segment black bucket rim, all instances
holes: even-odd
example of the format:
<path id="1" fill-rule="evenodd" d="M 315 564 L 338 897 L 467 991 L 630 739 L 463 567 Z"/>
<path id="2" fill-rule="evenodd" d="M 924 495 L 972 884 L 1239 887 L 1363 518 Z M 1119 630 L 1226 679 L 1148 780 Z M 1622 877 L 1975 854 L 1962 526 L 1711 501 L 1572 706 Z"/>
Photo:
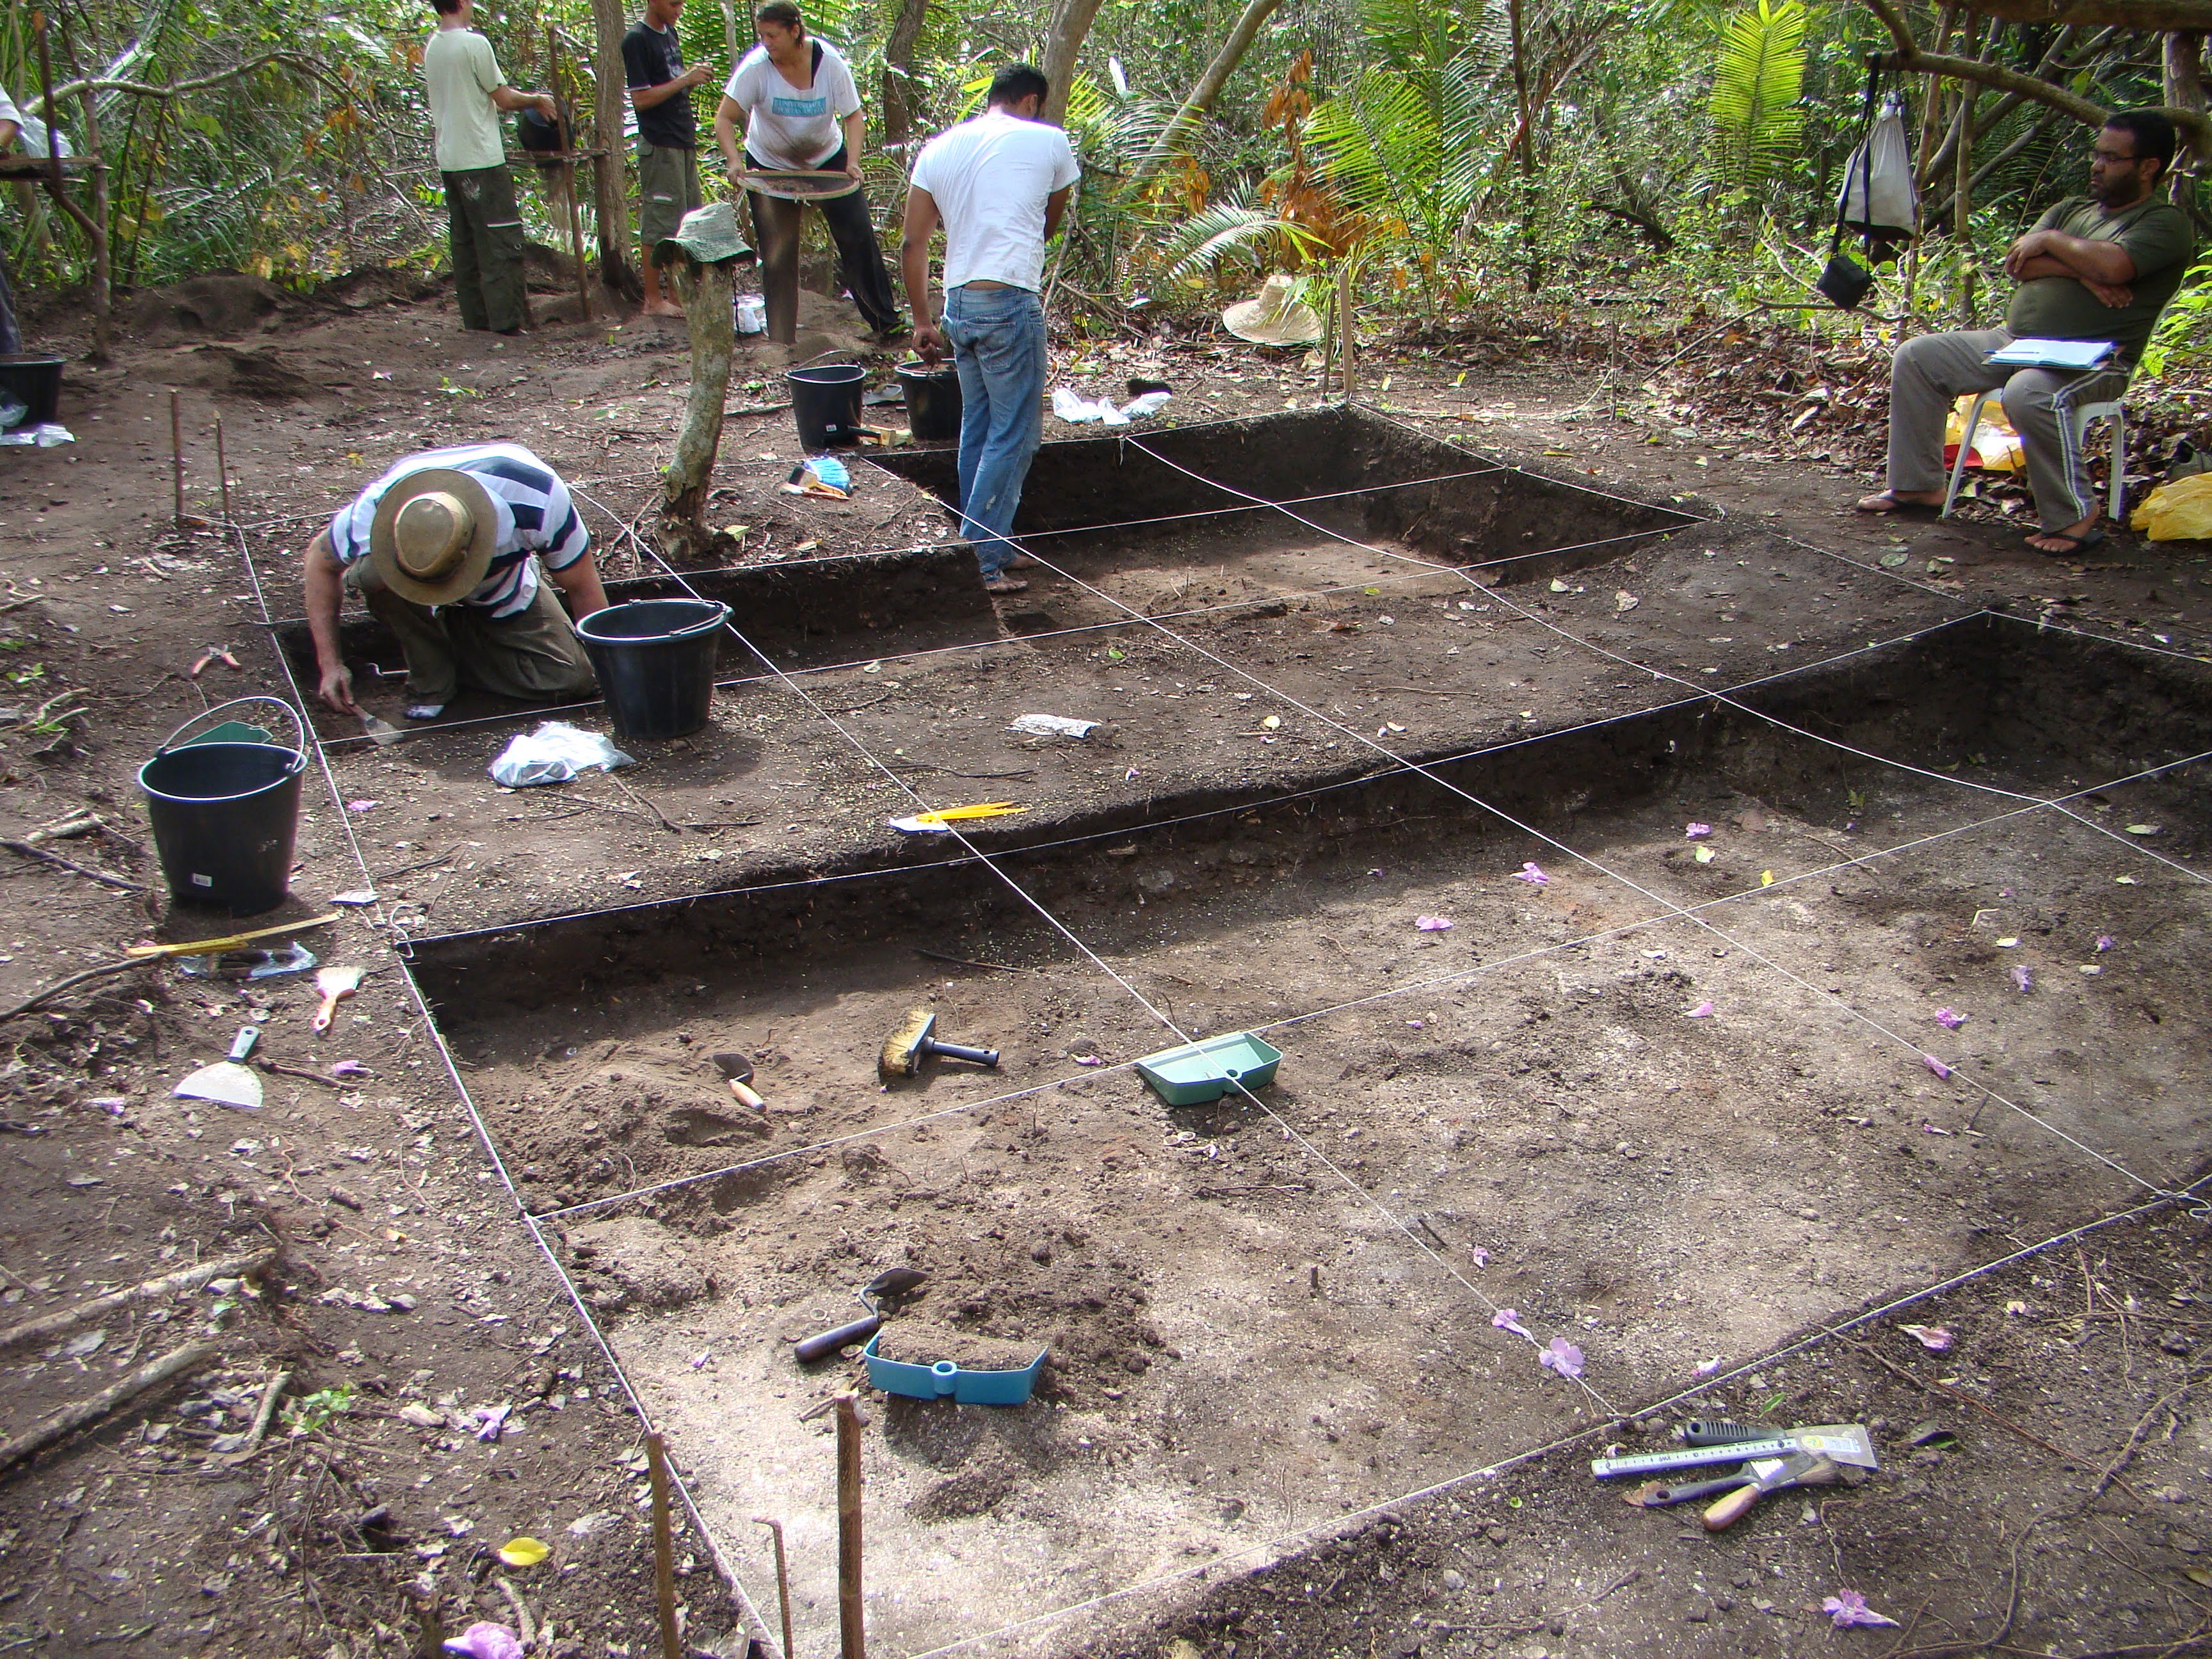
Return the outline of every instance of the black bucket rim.
<path id="1" fill-rule="evenodd" d="M 283 786 L 304 772 L 307 757 L 304 751 L 274 744 L 206 743 L 158 750 L 137 768 L 137 779 L 140 789 L 149 797 L 180 805 L 210 805 L 243 800 Z M 147 771 L 165 763 L 200 758 L 235 749 L 287 756 L 289 763 L 270 781 L 233 793 L 182 795 L 153 787 L 146 779 Z"/>
<path id="2" fill-rule="evenodd" d="M 868 371 L 865 364 L 827 364 L 817 366 L 804 366 L 783 371 L 787 383 L 823 387 L 842 387 L 865 380 Z"/>
<path id="3" fill-rule="evenodd" d="M 900 380 L 926 380 L 957 379 L 957 366 L 949 360 L 932 366 L 920 357 L 902 362 L 894 367 L 894 375 Z"/>
<path id="4" fill-rule="evenodd" d="M 734 613 L 726 602 L 682 596 L 672 596 L 655 599 L 628 601 L 608 605 L 574 623 L 577 635 L 593 643 L 607 647 L 651 645 L 692 638 L 698 635 L 721 629 Z M 652 605 L 706 606 L 710 613 L 694 623 L 653 635 L 611 635 L 594 631 L 590 625 L 594 620 L 612 611 L 638 609 Z"/>

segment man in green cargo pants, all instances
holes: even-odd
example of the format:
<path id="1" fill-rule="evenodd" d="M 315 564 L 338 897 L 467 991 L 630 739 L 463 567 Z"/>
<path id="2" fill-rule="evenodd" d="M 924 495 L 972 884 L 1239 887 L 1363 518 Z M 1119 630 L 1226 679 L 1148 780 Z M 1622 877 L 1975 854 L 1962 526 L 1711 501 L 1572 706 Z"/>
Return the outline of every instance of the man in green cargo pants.
<path id="1" fill-rule="evenodd" d="M 550 94 L 523 94 L 505 84 L 489 40 L 471 29 L 474 0 L 431 0 L 438 16 L 436 31 L 424 47 L 422 64 L 435 134 L 435 158 L 446 191 L 457 305 L 464 329 L 519 335 L 526 325 L 524 244 L 498 114 L 533 106 L 549 119 L 557 118 L 556 101 Z"/>

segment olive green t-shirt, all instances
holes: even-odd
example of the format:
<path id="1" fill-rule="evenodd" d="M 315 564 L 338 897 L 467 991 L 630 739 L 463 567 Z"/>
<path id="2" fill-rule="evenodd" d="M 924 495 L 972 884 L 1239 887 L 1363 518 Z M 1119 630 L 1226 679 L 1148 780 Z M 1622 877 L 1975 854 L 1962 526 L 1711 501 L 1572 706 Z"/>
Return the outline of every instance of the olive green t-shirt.
<path id="1" fill-rule="evenodd" d="M 428 41 L 422 61 L 435 134 L 434 159 L 441 172 L 459 172 L 504 166 L 505 155 L 497 111 L 489 94 L 503 82 L 489 42 L 484 36 L 466 29 L 440 29 Z"/>
<path id="2" fill-rule="evenodd" d="M 2160 311 L 2179 286 L 2193 256 L 2195 239 L 2184 210 L 2159 197 L 2108 216 L 2093 198 L 2078 198 L 2061 202 L 2044 214 L 2034 229 L 2055 229 L 2080 239 L 2115 241 L 2129 253 L 2136 267 L 2131 302 L 2118 308 L 2106 306 L 2083 283 L 2071 277 L 2048 276 L 2021 283 L 2008 307 L 2007 326 L 2014 336 L 2059 339 L 2113 340 L 2124 359 L 2132 362 L 2146 346 Z"/>

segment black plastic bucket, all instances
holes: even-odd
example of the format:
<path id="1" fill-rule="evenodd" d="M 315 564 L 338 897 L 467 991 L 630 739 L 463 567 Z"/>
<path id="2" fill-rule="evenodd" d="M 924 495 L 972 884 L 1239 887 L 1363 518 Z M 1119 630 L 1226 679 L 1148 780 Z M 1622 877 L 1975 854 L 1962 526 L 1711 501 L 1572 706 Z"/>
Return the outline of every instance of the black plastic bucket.
<path id="1" fill-rule="evenodd" d="M 617 732 L 626 738 L 675 738 L 699 730 L 708 724 L 720 637 L 732 611 L 720 602 L 670 598 L 614 605 L 593 613 L 576 623 L 576 630 L 592 661 Z"/>
<path id="2" fill-rule="evenodd" d="M 64 359 L 58 356 L 15 355 L 0 356 L 0 390 L 28 406 L 28 412 L 21 424 L 26 428 L 57 420 Z"/>
<path id="3" fill-rule="evenodd" d="M 298 749 L 271 743 L 201 742 L 161 748 L 138 771 L 160 861 L 173 903 L 221 908 L 238 917 L 269 911 L 285 900 L 294 859 L 306 743 L 302 729 Z M 301 722 L 290 706 L 274 699 L 250 698 L 242 702 L 273 703 Z"/>
<path id="4" fill-rule="evenodd" d="M 931 366 L 918 359 L 899 364 L 894 372 L 904 394 L 912 437 L 918 441 L 947 441 L 957 439 L 963 418 L 963 399 L 957 369 L 950 363 Z"/>
<path id="5" fill-rule="evenodd" d="M 855 364 L 831 364 L 789 369 L 785 377 L 792 396 L 794 416 L 802 448 L 817 452 L 841 442 L 856 442 L 861 427 L 860 402 L 866 374 L 865 367 Z"/>

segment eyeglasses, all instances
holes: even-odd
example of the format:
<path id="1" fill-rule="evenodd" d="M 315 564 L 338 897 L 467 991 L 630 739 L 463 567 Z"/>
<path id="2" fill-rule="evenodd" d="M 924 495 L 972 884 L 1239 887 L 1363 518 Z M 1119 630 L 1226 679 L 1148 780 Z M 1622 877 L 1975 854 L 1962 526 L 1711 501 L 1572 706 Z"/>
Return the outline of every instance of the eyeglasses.
<path id="1" fill-rule="evenodd" d="M 2124 164 L 2142 159 L 2132 154 L 2119 155 L 2101 148 L 2093 149 L 2093 162 L 2112 165 Z"/>

